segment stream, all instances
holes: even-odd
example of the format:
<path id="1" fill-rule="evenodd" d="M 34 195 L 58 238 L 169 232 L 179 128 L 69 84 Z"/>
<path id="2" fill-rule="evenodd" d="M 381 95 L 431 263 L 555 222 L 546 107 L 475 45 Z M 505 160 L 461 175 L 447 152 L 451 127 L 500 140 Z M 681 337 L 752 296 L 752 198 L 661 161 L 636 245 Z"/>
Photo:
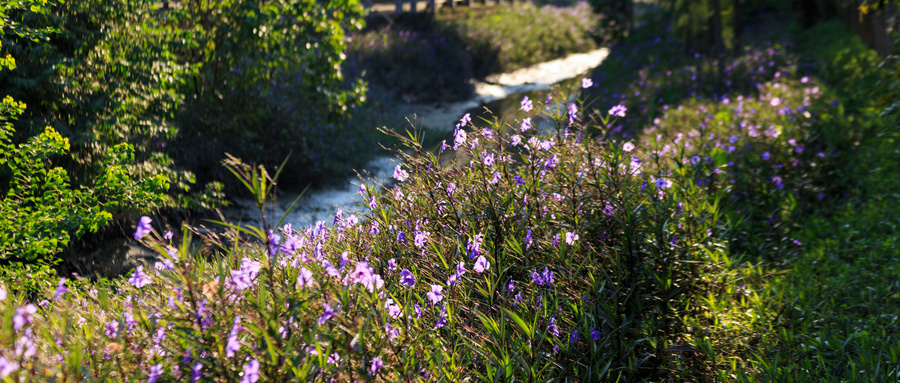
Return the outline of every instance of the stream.
<path id="1" fill-rule="evenodd" d="M 502 113 L 503 105 L 516 105 L 525 94 L 536 100 L 542 100 L 534 92 L 545 91 L 556 85 L 567 82 L 575 89 L 580 81 L 579 76 L 600 65 L 609 53 L 608 49 L 602 48 L 585 53 L 573 54 L 563 58 L 541 63 L 509 73 L 488 76 L 485 82 L 475 83 L 475 95 L 469 100 L 442 105 L 402 104 L 397 106 L 397 114 L 424 126 L 439 134 L 450 135 L 459 119 L 466 113 L 471 113 L 474 121 L 476 115 L 482 115 L 485 106 L 497 113 Z M 359 187 L 361 180 L 355 176 L 349 178 L 338 187 L 307 191 L 285 218 L 284 223 L 300 228 L 313 225 L 318 221 L 330 221 L 339 207 L 345 214 L 354 214 L 360 206 L 364 205 L 360 200 Z M 223 216 L 234 223 L 262 226 L 260 214 L 252 201 L 239 199 L 231 206 L 222 210 Z M 399 160 L 389 156 L 378 156 L 371 161 L 358 173 L 365 178 L 371 179 L 377 184 L 387 184 Z M 281 193 L 274 204 L 268 202 L 266 210 L 267 218 L 276 220 L 286 214 L 287 209 L 300 193 Z"/>

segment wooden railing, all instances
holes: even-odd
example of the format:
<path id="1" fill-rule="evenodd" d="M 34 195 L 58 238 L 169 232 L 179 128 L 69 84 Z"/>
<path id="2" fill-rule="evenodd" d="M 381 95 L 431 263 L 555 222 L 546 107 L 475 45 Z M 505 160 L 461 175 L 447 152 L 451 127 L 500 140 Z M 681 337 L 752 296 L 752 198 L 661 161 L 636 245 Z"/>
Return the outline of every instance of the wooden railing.
<path id="1" fill-rule="evenodd" d="M 859 7 L 860 3 L 859 0 L 835 0 L 835 4 L 838 16 L 849 27 L 853 29 L 857 36 L 861 39 L 872 49 L 876 50 L 881 57 L 886 57 L 892 53 L 892 47 L 893 43 L 891 37 L 892 25 L 891 21 L 895 21 L 898 16 L 895 11 L 894 7 L 888 1 L 882 2 L 881 6 L 877 9 L 872 9 L 864 13 L 860 11 Z"/>
<path id="2" fill-rule="evenodd" d="M 427 12 L 439 12 L 442 8 L 473 7 L 481 7 L 495 5 L 499 5 L 503 3 L 512 3 L 516 0 L 404 0 L 384 1 L 363 0 L 364 7 L 375 13 L 399 13 L 410 12 L 415 13 L 420 11 Z"/>

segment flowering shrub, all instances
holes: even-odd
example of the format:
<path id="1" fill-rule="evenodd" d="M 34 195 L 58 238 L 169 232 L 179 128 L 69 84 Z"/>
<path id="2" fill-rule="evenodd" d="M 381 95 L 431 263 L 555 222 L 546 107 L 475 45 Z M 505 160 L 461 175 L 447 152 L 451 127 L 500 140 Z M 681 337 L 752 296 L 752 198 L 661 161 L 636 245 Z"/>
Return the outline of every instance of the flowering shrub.
<path id="1" fill-rule="evenodd" d="M 622 46 L 591 76 L 595 82 L 612 83 L 609 87 L 593 87 L 590 97 L 607 104 L 622 103 L 635 110 L 610 127 L 610 131 L 622 137 L 639 137 L 642 144 L 697 168 L 703 168 L 710 158 L 682 153 L 682 147 L 691 148 L 706 146 L 724 152 L 729 156 L 728 177 L 733 186 L 733 193 L 724 203 L 734 230 L 730 243 L 734 254 L 759 254 L 774 260 L 793 253 L 798 249 L 791 234 L 796 223 L 792 213 L 798 207 L 808 209 L 840 196 L 847 191 L 849 177 L 840 175 L 834 165 L 840 162 L 828 159 L 850 149 L 848 145 L 859 139 L 861 130 L 852 128 L 834 95 L 816 75 L 834 69 L 798 54 L 795 36 L 787 32 L 780 18 L 773 17 L 746 28 L 755 33 L 748 36 L 742 53 L 726 60 L 723 81 L 717 82 L 713 71 L 717 64 L 703 57 L 672 51 L 678 47 L 671 36 L 650 35 Z M 660 56 L 645 56 L 638 53 L 648 49 L 660 51 Z M 622 74 L 622 67 L 632 67 Z"/>
<path id="2" fill-rule="evenodd" d="M 332 225 L 321 222 L 313 227 L 244 228 L 233 226 L 225 236 L 207 238 L 224 252 L 209 259 L 190 253 L 190 233 L 183 233 L 180 246 L 155 232 L 149 219 L 142 219 L 133 236 L 159 252 L 162 262 L 138 268 L 127 279 L 95 290 L 62 292 L 44 304 L 40 314 L 22 314 L 17 298 L 5 300 L 5 316 L 20 317 L 2 339 L 37 345 L 35 353 L 6 348 L 9 377 L 78 375 L 82 366 L 98 379 L 140 379 L 243 376 L 243 380 L 374 379 L 509 379 L 585 376 L 603 380 L 613 375 L 650 378 L 684 363 L 669 349 L 684 342 L 679 325 L 705 254 L 691 250 L 695 246 L 715 248 L 716 217 L 680 201 L 703 196 L 691 192 L 692 179 L 630 144 L 605 140 L 569 110 L 552 117 L 559 130 L 546 133 L 497 124 L 468 132 L 471 122 L 464 118 L 455 134 L 458 151 L 446 165 L 414 141 L 403 141 L 416 153 L 396 168 L 397 185 L 377 194 L 373 184 L 361 188 L 371 211 L 360 217 L 337 212 Z M 229 163 L 249 184 L 253 177 L 248 165 Z M 524 117 L 537 118 L 544 107 L 535 105 Z"/>
<path id="3" fill-rule="evenodd" d="M 124 280 L 92 284 L 66 279 L 28 303 L 14 285 L 0 285 L 0 380 L 79 380 L 204 381 L 459 381 L 470 380 L 687 381 L 735 379 L 727 372 L 752 370 L 752 362 L 742 362 L 763 307 L 744 284 L 762 279 L 762 268 L 733 264 L 728 242 L 744 227 L 735 217 L 764 218 L 737 210 L 751 206 L 783 218 L 794 197 L 818 193 L 820 187 L 802 180 L 813 166 L 805 164 L 816 141 L 803 134 L 815 132 L 831 104 L 822 100 L 817 80 L 785 72 L 752 91 L 672 108 L 637 138 L 615 133 L 623 120 L 642 110 L 629 102 L 596 105 L 555 93 L 553 100 L 575 100 L 559 107 L 525 97 L 510 122 L 475 125 L 467 114 L 438 152 L 428 151 L 410 135 L 386 131 L 406 146 L 389 186 L 363 182 L 360 216 L 337 211 L 332 222 L 299 229 L 279 222 L 259 228 L 224 223 L 225 232 L 204 234 L 205 242 L 219 250 L 205 257 L 192 244 L 193 232 L 160 233 L 149 218 L 141 219 L 132 236 L 160 254 L 159 263 L 138 267 Z M 263 168 L 231 159 L 225 164 L 249 189 L 263 208 L 273 180 Z M 760 228 L 774 252 L 796 251 L 801 245 L 774 224 Z"/>

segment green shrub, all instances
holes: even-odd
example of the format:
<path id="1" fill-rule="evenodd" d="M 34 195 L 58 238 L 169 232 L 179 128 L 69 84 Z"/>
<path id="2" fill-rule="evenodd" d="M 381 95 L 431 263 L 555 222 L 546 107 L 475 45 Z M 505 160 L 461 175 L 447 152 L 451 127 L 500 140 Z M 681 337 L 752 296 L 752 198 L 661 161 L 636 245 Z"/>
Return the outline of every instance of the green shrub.
<path id="1" fill-rule="evenodd" d="M 0 260 L 25 262 L 38 265 L 36 273 L 31 280 L 47 276 L 48 266 L 56 263 L 55 256 L 70 243 L 72 236 L 78 238 L 88 232 L 95 232 L 110 221 L 115 213 L 129 206 L 140 204 L 161 204 L 162 194 L 168 187 L 166 178 L 162 176 L 145 179 L 133 179 L 126 167 L 134 162 L 132 148 L 126 144 L 117 145 L 109 150 L 100 161 L 103 170 L 93 175 L 97 178 L 90 188 L 83 186 L 72 188 L 67 170 L 52 164 L 52 158 L 66 154 L 70 148 L 69 141 L 49 126 L 40 134 L 27 139 L 24 143 L 16 145 L 12 141 L 15 132 L 12 122 L 26 110 L 26 105 L 7 95 L 0 104 L 0 172 L 8 175 L 8 180 L 0 186 L 3 196 L 0 209 L 4 222 L 0 227 Z M 47 30 L 32 30 L 20 36 L 37 40 L 46 37 Z M 16 61 L 9 56 L 0 69 L 15 69 Z M 1 9 L 0 20 L 7 22 L 6 13 L 10 9 Z M 34 282 L 25 281 L 20 287 L 35 288 Z M 34 4 L 35 9 L 42 9 Z"/>

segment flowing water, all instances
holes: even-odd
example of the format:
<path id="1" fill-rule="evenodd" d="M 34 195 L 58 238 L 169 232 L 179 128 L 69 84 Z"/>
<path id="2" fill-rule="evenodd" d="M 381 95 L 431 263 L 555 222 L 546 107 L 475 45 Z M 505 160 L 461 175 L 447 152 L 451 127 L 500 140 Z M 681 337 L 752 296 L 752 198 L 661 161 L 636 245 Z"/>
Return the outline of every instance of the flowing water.
<path id="1" fill-rule="evenodd" d="M 408 118 L 413 124 L 427 127 L 428 131 L 449 137 L 460 117 L 470 112 L 474 120 L 508 116 L 517 109 L 522 97 L 529 96 L 535 103 L 542 102 L 551 86 L 560 86 L 574 91 L 580 84 L 580 75 L 600 65 L 608 53 L 606 47 L 586 53 L 574 54 L 561 59 L 542 63 L 509 73 L 489 76 L 484 83 L 475 83 L 475 95 L 470 100 L 442 105 L 405 104 L 397 106 L 397 114 Z M 267 204 L 266 216 L 279 218 L 286 214 L 285 223 L 289 223 L 295 228 L 310 226 L 319 221 L 330 221 L 338 207 L 348 214 L 354 213 L 360 206 L 364 206 L 359 193 L 360 177 L 350 177 L 341 186 L 306 192 L 292 210 L 286 213 L 287 209 L 299 194 L 282 193 L 273 204 Z M 365 179 L 369 179 L 368 185 L 382 185 L 388 183 L 398 160 L 392 157 L 381 156 L 371 160 L 359 174 Z M 250 200 L 237 200 L 234 205 L 222 211 L 225 218 L 233 222 L 261 226 L 261 216 Z"/>

